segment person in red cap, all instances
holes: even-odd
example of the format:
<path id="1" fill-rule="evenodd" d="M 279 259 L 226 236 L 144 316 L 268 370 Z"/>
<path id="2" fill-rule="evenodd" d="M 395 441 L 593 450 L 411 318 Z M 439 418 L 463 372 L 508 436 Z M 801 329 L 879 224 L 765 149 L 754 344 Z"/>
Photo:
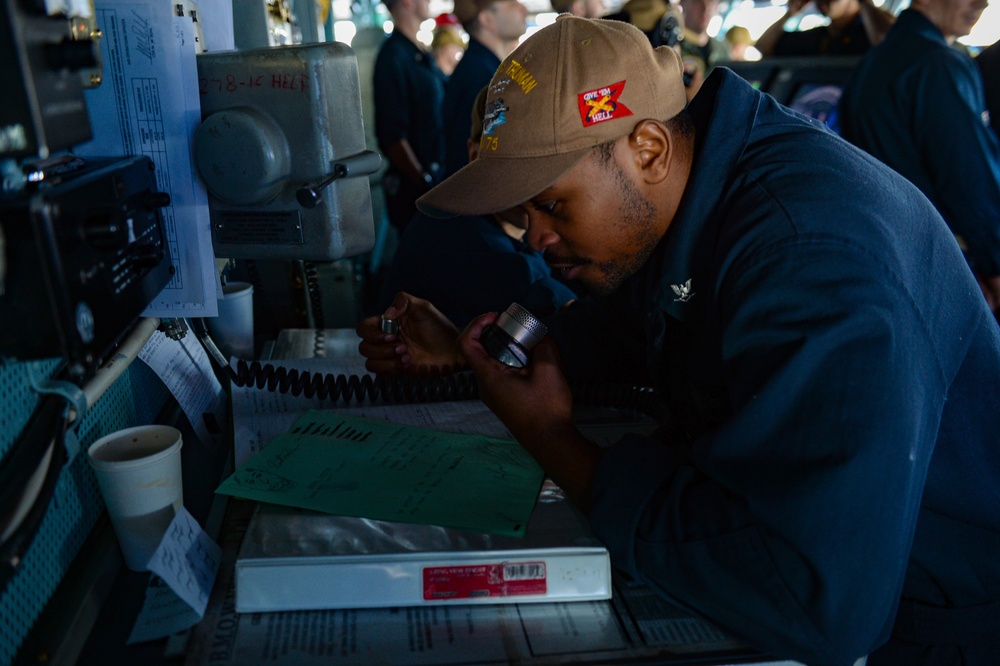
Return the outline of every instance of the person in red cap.
<path id="1" fill-rule="evenodd" d="M 451 75 L 464 54 L 465 48 L 465 43 L 459 31 L 460 24 L 454 14 L 442 13 L 436 17 L 431 44 L 431 51 L 440 70 L 447 76 Z"/>
<path id="2" fill-rule="evenodd" d="M 417 201 L 423 211 L 441 216 L 517 210 L 527 227 L 526 239 L 552 266 L 589 287 L 592 293 L 546 319 L 550 334 L 533 349 L 529 365 L 514 369 L 493 359 L 481 341 L 496 312 L 474 319 L 460 335 L 428 302 L 400 293 L 385 314 L 398 321 L 398 335 L 382 334 L 378 317 L 359 321 L 360 347 L 370 371 L 419 373 L 434 365 L 463 365 L 474 370 L 480 396 L 552 478 L 585 512 L 619 572 L 694 611 L 766 654 L 815 666 L 949 664 L 994 665 L 1000 650 L 1000 380 L 1000 331 L 952 234 L 930 201 L 903 177 L 825 129 L 782 106 L 725 68 L 715 68 L 687 106 L 680 57 L 670 48 L 653 49 L 643 33 L 627 23 L 562 15 L 507 56 L 490 83 L 479 157 Z M 587 439 L 576 426 L 570 379 L 625 382 L 654 388 L 665 406 L 654 434 L 628 434 L 606 449 Z"/>

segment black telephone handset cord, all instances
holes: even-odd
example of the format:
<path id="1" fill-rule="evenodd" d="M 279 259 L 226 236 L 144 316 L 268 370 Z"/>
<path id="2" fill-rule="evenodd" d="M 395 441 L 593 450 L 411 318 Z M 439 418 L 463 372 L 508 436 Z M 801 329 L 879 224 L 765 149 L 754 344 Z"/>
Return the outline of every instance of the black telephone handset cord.
<path id="1" fill-rule="evenodd" d="M 392 403 L 444 401 L 474 399 L 478 396 L 474 375 L 470 372 L 409 377 L 392 375 L 386 376 L 364 376 L 314 372 L 264 365 L 257 361 L 249 363 L 241 359 L 237 361 L 233 384 L 242 387 L 254 385 L 258 388 L 296 396 L 347 403 L 363 401 Z"/>
<path id="2" fill-rule="evenodd" d="M 382 376 L 365 376 L 313 372 L 261 364 L 258 360 L 248 363 L 240 358 L 236 364 L 233 384 L 240 387 L 255 386 L 260 389 L 309 398 L 329 399 L 333 403 L 369 402 L 398 403 L 433 402 L 478 399 L 478 391 L 474 374 L 470 370 L 446 374 L 437 373 L 411 377 L 394 375 Z M 583 405 L 628 409 L 641 412 L 655 419 L 660 419 L 664 411 L 663 405 L 655 391 L 648 387 L 592 381 L 571 381 L 570 386 L 576 403 Z"/>

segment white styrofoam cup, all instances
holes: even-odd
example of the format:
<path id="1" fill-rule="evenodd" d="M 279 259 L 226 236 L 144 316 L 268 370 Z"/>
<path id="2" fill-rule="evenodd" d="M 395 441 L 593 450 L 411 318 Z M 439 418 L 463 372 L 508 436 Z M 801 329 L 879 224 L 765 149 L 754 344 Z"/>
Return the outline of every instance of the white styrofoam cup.
<path id="1" fill-rule="evenodd" d="M 218 317 L 206 319 L 210 335 L 218 347 L 226 356 L 252 360 L 254 353 L 253 284 L 247 282 L 230 282 L 223 286 L 224 297 L 218 300 Z"/>
<path id="2" fill-rule="evenodd" d="M 162 539 L 164 533 L 183 503 L 181 464 L 182 437 L 180 431 L 173 427 L 161 425 L 146 425 L 121 430 L 102 437 L 88 448 L 88 458 L 94 471 L 112 523 L 128 568 L 135 571 L 148 571 L 147 563 Z"/>

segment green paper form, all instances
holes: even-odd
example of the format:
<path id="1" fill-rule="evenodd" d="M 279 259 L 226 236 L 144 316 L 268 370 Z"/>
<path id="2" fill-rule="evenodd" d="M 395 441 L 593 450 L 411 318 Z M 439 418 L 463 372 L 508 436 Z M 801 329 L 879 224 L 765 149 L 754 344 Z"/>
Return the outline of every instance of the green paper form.
<path id="1" fill-rule="evenodd" d="M 470 531 L 522 537 L 540 489 L 544 474 L 534 459 L 516 441 L 475 435 L 456 434 L 343 415 L 333 411 L 312 410 L 299 419 L 288 433 L 278 436 L 220 485 L 216 492 L 263 502 L 310 509 L 331 514 L 401 522 L 436 525 Z"/>

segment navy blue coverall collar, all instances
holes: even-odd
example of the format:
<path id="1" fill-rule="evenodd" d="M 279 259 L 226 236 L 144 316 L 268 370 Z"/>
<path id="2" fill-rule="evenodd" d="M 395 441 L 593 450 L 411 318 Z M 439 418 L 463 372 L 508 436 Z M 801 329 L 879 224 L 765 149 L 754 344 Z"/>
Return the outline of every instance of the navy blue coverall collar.
<path id="1" fill-rule="evenodd" d="M 936 26 L 922 13 L 914 9 L 906 9 L 896 18 L 896 24 L 903 25 L 909 30 L 915 32 L 928 39 L 940 42 L 947 45 L 947 43 L 940 29 Z"/>
<path id="2" fill-rule="evenodd" d="M 727 108 L 746 108 L 759 93 L 728 69 L 717 66 L 687 108 L 695 126 L 695 150 L 691 172 L 680 206 L 651 262 L 662 265 L 657 282 L 647 285 L 654 303 L 665 313 L 681 322 L 689 321 L 702 312 L 702 305 L 709 299 L 698 297 L 698 291 L 709 292 L 714 279 L 711 268 L 716 233 L 706 233 L 708 225 L 719 224 L 712 214 L 726 189 L 746 145 L 756 116 L 717 115 L 719 98 L 731 100 Z M 712 155 L 712 162 L 702 162 L 701 155 Z"/>

